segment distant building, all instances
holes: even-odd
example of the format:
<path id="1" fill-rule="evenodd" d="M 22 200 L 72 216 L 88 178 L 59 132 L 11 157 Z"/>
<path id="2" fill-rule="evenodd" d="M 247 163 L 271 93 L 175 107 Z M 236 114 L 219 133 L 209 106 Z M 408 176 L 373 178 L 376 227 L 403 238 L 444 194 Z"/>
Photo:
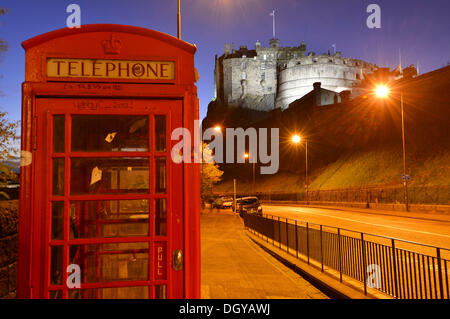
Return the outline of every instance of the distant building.
<path id="1" fill-rule="evenodd" d="M 339 93 L 343 91 L 352 91 L 354 86 L 359 85 L 365 74 L 372 73 L 376 67 L 366 61 L 342 57 L 340 52 L 317 55 L 313 52 L 306 53 L 306 45 L 304 41 L 297 47 L 280 47 L 279 39 L 271 39 L 268 47 L 262 47 L 258 40 L 255 45 L 255 49 L 249 49 L 245 46 L 240 46 L 237 51 L 234 44 L 225 44 L 225 51 L 223 55 L 215 58 L 214 80 L 215 84 L 215 100 L 222 104 L 230 106 L 238 106 L 255 110 L 270 111 L 276 108 L 286 109 L 290 103 L 301 98 L 308 93 L 316 82 L 320 82 L 323 89 Z"/>

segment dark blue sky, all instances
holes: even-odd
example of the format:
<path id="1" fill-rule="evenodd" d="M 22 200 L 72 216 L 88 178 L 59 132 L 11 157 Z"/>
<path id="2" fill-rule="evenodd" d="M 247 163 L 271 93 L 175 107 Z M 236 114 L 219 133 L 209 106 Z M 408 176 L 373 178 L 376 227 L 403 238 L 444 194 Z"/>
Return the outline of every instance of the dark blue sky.
<path id="1" fill-rule="evenodd" d="M 276 9 L 276 30 L 282 46 L 297 46 L 302 40 L 306 41 L 309 52 L 326 53 L 334 43 L 344 56 L 362 59 L 383 66 L 395 67 L 398 63 L 398 53 L 401 48 L 404 66 L 420 62 L 420 72 L 424 73 L 442 67 L 450 61 L 450 0 L 218 0 L 182 0 L 182 39 L 197 44 L 196 65 L 201 77 L 197 84 L 200 101 L 200 114 L 202 118 L 206 115 L 207 105 L 213 97 L 213 79 L 214 55 L 223 53 L 225 42 L 235 42 L 237 47 L 243 43 L 254 49 L 255 40 L 259 40 L 266 46 L 272 35 L 272 20 L 268 13 Z M 10 13 L 0 18 L 0 38 L 6 39 L 10 50 L 2 55 L 0 67 L 0 91 L 4 94 L 0 98 L 0 107 L 10 113 L 10 119 L 20 119 L 21 105 L 21 84 L 24 78 L 24 53 L 20 42 L 39 34 L 66 27 L 66 6 L 72 3 L 80 4 L 82 11 L 82 24 L 105 23 L 127 24 L 153 29 L 176 36 L 176 0 L 8 0 L 0 2 L 0 6 L 10 9 Z M 382 29 L 368 29 L 366 25 L 366 7 L 373 2 L 381 6 Z"/>

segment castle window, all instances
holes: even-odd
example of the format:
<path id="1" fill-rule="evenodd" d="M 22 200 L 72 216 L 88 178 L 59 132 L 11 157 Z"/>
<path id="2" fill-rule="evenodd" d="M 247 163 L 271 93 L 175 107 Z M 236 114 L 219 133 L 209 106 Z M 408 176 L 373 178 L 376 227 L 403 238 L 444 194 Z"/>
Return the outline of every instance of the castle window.
<path id="1" fill-rule="evenodd" d="M 265 80 L 265 73 L 263 73 L 265 72 L 261 73 L 261 80 Z"/>
<path id="2" fill-rule="evenodd" d="M 261 70 L 265 70 L 266 68 L 266 64 L 267 63 L 263 62 L 261 64 Z"/>
<path id="3" fill-rule="evenodd" d="M 264 53 L 263 59 L 266 60 L 267 59 L 267 55 L 265 54 Z"/>
<path id="4" fill-rule="evenodd" d="M 242 79 L 245 80 L 247 79 L 247 73 L 246 72 L 242 72 Z"/>
<path id="5" fill-rule="evenodd" d="M 245 70 L 247 66 L 246 61 L 242 61 L 241 67 L 244 71 Z"/>

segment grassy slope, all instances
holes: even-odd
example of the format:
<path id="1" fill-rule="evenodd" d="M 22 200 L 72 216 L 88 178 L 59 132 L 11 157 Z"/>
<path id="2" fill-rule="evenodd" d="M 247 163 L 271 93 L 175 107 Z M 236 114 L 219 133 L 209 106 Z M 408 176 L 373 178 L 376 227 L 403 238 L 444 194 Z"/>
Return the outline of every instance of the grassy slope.
<path id="1" fill-rule="evenodd" d="M 343 155 L 335 162 L 319 170 L 312 172 L 310 189 L 334 189 L 355 187 L 374 186 L 401 185 L 402 165 L 401 151 L 390 149 L 362 152 Z M 439 154 L 434 154 L 425 156 L 416 154 L 407 156 L 409 170 L 408 171 L 411 176 L 410 186 L 448 186 L 450 182 L 450 152 L 446 151 Z M 295 174 L 282 172 L 275 175 L 257 177 L 256 192 L 301 192 L 304 181 L 303 172 Z M 250 192 L 252 187 L 251 181 L 237 178 L 237 192 Z M 233 180 L 226 180 L 214 188 L 218 192 L 233 192 Z"/>

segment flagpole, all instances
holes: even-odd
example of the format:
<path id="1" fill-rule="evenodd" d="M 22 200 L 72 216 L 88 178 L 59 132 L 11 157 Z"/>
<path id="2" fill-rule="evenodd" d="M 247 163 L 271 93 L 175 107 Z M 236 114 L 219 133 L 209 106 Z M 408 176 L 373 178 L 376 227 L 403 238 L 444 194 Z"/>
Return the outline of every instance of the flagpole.
<path id="1" fill-rule="evenodd" d="M 275 38 L 275 10 L 274 9 L 270 15 L 273 17 L 273 38 Z"/>

